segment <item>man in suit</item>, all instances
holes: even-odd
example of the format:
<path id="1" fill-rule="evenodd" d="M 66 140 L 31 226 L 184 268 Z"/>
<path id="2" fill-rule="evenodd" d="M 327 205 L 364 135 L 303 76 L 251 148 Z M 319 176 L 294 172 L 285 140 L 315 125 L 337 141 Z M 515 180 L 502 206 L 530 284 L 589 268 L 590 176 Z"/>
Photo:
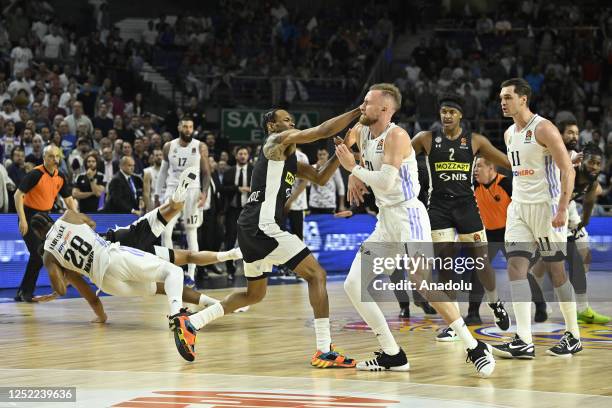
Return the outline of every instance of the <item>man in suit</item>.
<path id="1" fill-rule="evenodd" d="M 129 213 L 140 216 L 142 212 L 140 205 L 143 184 L 141 179 L 133 174 L 135 165 L 134 159 L 130 156 L 125 156 L 120 159 L 120 170 L 113 178 L 110 183 L 108 190 L 108 196 L 106 204 L 104 208 L 105 212 L 118 213 Z"/>
<path id="2" fill-rule="evenodd" d="M 225 247 L 227 251 L 235 246 L 237 234 L 237 221 L 243 207 L 246 203 L 250 192 L 250 186 L 253 169 L 253 166 L 249 163 L 249 150 L 244 146 L 237 149 L 235 157 L 236 159 L 236 165 L 229 168 L 223 176 L 222 192 L 224 194 L 227 205 L 225 220 L 226 231 L 225 236 Z M 235 273 L 235 267 L 232 260 L 226 262 L 229 279 L 232 281 Z"/>

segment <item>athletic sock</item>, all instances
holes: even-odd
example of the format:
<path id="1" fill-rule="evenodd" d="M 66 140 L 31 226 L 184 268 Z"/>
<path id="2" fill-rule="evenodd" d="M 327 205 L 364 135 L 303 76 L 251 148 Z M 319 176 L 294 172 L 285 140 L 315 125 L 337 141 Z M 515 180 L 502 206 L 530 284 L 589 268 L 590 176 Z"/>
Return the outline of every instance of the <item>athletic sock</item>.
<path id="1" fill-rule="evenodd" d="M 167 264 L 169 266 L 165 271 L 166 275 L 164 279 L 164 288 L 170 308 L 170 317 L 180 312 L 182 302 L 183 280 L 182 271 L 178 266 Z"/>
<path id="2" fill-rule="evenodd" d="M 576 293 L 575 295 L 577 311 L 582 312 L 589 308 L 588 297 L 586 293 L 582 293 L 580 294 Z"/>
<path id="3" fill-rule="evenodd" d="M 242 253 L 239 247 L 232 249 L 228 251 L 221 252 L 217 252 L 217 261 L 222 262 L 230 260 L 242 259 Z"/>
<path id="4" fill-rule="evenodd" d="M 580 332 L 577 321 L 576 303 L 574 297 L 574 289 L 568 278 L 565 283 L 559 287 L 555 288 L 555 293 L 559 301 L 559 306 L 564 317 L 566 328 L 576 339 L 580 339 Z"/>
<path id="5" fill-rule="evenodd" d="M 485 293 L 485 297 L 487 301 L 487 303 L 496 303 L 499 301 L 499 297 L 496 289 L 491 290 L 493 291 L 488 291 L 485 287 L 484 291 Z"/>
<path id="6" fill-rule="evenodd" d="M 199 306 L 204 307 L 212 305 L 220 302 L 219 300 L 208 296 L 204 294 L 200 294 L 200 298 L 198 304 Z"/>
<path id="7" fill-rule="evenodd" d="M 318 318 L 314 320 L 315 332 L 316 338 L 317 350 L 326 353 L 330 351 L 331 340 L 330 329 L 330 325 L 329 318 Z"/>
<path id="8" fill-rule="evenodd" d="M 396 355 L 400 352 L 400 348 L 396 342 L 391 332 L 387 323 L 385 322 L 384 324 L 378 327 L 372 329 L 375 334 L 378 341 L 382 349 L 386 354 L 391 356 Z"/>
<path id="9" fill-rule="evenodd" d="M 197 330 L 201 329 L 201 328 L 224 315 L 224 310 L 222 304 L 219 302 L 193 315 L 189 316 L 190 321 Z"/>
<path id="10" fill-rule="evenodd" d="M 464 322 L 463 318 L 460 317 L 449 325 L 455 333 L 459 336 L 464 343 L 467 349 L 474 349 L 478 344 L 475 338 L 474 338 Z"/>
<path id="11" fill-rule="evenodd" d="M 511 281 L 511 293 L 513 301 L 513 306 L 516 322 L 516 333 L 522 341 L 528 344 L 532 344 L 531 321 L 531 293 L 528 280 L 526 278 L 521 280 Z"/>

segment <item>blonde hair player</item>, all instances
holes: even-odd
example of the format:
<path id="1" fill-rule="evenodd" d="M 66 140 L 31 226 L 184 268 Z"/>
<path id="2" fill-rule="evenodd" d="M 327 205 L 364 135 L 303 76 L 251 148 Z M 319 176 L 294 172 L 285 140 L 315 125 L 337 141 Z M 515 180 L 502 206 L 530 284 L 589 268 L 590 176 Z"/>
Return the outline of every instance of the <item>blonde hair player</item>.
<path id="1" fill-rule="evenodd" d="M 504 117 L 511 117 L 515 123 L 503 133 L 513 174 L 512 203 L 508 206 L 505 239 L 508 262 L 508 269 L 517 329 L 513 341 L 493 347 L 495 355 L 508 358 L 535 359 L 535 348 L 532 340 L 531 325 L 531 292 L 527 277 L 529 261 L 537 247 L 544 262 L 549 264 L 551 278 L 566 325 L 566 332 L 558 344 L 547 350 L 548 354 L 561 357 L 569 357 L 582 350 L 573 287 L 566 275 L 564 263 L 566 254 L 567 238 L 568 208 L 574 185 L 575 172 L 559 131 L 550 121 L 532 112 L 529 108 L 531 88 L 523 78 L 513 78 L 503 82 L 500 91 L 501 106 Z"/>
<path id="2" fill-rule="evenodd" d="M 395 341 L 383 314 L 375 301 L 363 301 L 362 296 L 368 296 L 368 286 L 373 276 L 368 270 L 362 271 L 362 262 L 369 265 L 377 250 L 387 251 L 395 246 L 397 255 L 400 246 L 403 253 L 416 258 L 423 253 L 431 253 L 431 232 L 429 220 L 425 207 L 418 199 L 420 189 L 415 151 L 412 147 L 410 138 L 405 130 L 391 122 L 391 118 L 401 105 L 401 92 L 392 84 L 381 83 L 371 86 L 360 107 L 361 113 L 359 124 L 354 127 L 350 137 L 356 140 L 362 155 L 361 165 L 356 165 L 353 153 L 344 145 L 336 146 L 336 153 L 343 167 L 351 173 L 349 177 L 349 200 L 353 203 L 363 200 L 363 193 L 366 189 L 366 184 L 371 187 L 380 210 L 375 230 L 362 245 L 352 264 L 344 285 L 345 290 L 355 308 L 374 333 L 382 349 L 373 359 L 357 364 L 357 369 L 371 371 L 408 371 L 410 366 L 405 353 Z M 464 342 L 467 349 L 468 358 L 474 365 L 479 375 L 487 377 L 493 373 L 495 365 L 490 346 L 474 338 L 468 329 L 458 311 L 444 292 L 423 290 L 421 283 L 430 270 L 421 269 L 412 275 L 419 291 L 430 300 L 432 305 Z"/>

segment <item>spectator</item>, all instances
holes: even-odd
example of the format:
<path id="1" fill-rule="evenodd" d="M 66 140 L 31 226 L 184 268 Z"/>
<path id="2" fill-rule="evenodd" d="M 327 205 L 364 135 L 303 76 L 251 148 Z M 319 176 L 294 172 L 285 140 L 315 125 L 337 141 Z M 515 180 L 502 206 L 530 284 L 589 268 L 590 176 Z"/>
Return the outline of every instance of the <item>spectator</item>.
<path id="1" fill-rule="evenodd" d="M 139 205 L 142 194 L 142 179 L 133 175 L 134 169 L 134 159 L 129 156 L 123 156 L 120 161 L 120 171 L 114 176 L 109 185 L 107 201 L 104 208 L 105 212 L 118 213 L 129 213 L 140 216 L 142 212 Z"/>
<path id="2" fill-rule="evenodd" d="M 7 171 L 4 166 L 0 164 L 0 212 L 5 213 L 9 211 L 10 204 L 10 200 L 9 195 L 12 190 L 14 192 L 16 187 L 13 181 L 9 177 Z"/>
<path id="3" fill-rule="evenodd" d="M 18 71 L 22 72 L 26 69 L 29 68 L 31 60 L 33 59 L 33 55 L 31 50 L 27 44 L 26 37 L 21 37 L 19 40 L 19 45 L 13 48 L 10 54 L 11 71 L 14 76 Z"/>
<path id="4" fill-rule="evenodd" d="M 49 34 L 44 37 L 41 42 L 43 46 L 43 57 L 50 59 L 58 59 L 63 56 L 62 49 L 65 42 L 63 38 L 59 33 L 58 29 L 55 25 L 51 25 Z"/>
<path id="5" fill-rule="evenodd" d="M 77 148 L 74 150 L 72 152 L 68 158 L 67 162 L 72 173 L 75 177 L 82 172 L 86 171 L 85 162 L 86 157 L 91 150 L 91 144 L 89 139 L 81 137 L 77 142 Z"/>
<path id="6" fill-rule="evenodd" d="M 579 137 L 580 145 L 580 146 L 584 146 L 588 143 L 593 141 L 593 133 L 594 129 L 593 126 L 593 122 L 589 120 L 587 120 L 584 127 L 580 133 Z"/>
<path id="7" fill-rule="evenodd" d="M 107 185 L 111 181 L 113 177 L 119 170 L 118 162 L 115 162 L 113 158 L 113 151 L 111 147 L 104 147 L 102 150 L 102 159 L 98 171 L 102 172 L 104 176 L 103 181 Z"/>
<path id="8" fill-rule="evenodd" d="M 85 124 L 87 128 L 87 132 L 89 135 L 93 134 L 93 125 L 90 119 L 84 114 L 83 110 L 83 106 L 81 102 L 74 102 L 72 105 L 73 113 L 65 118 L 66 123 L 68 124 L 70 134 L 76 134 L 77 130 L 81 124 Z"/>
<path id="9" fill-rule="evenodd" d="M 29 162 L 34 164 L 34 166 L 38 166 L 43 164 L 43 150 L 44 144 L 43 139 L 41 135 L 35 135 L 32 139 L 32 148 L 31 153 L 26 156 L 25 161 Z M 26 132 L 30 132 L 28 128 L 24 132 L 24 136 Z"/>
<path id="10" fill-rule="evenodd" d="M 29 227 L 28 221 L 37 213 L 48 213 L 52 208 L 58 194 L 63 197 L 67 207 L 72 210 L 77 211 L 76 204 L 72 198 L 69 184 L 66 178 L 57 168 L 57 163 L 61 160 L 59 147 L 49 146 L 44 149 L 44 164 L 36 167 L 22 180 L 15 195 L 15 204 L 19 220 L 19 230 L 23 237 L 29 252 L 29 258 L 25 273 L 14 301 L 32 302 L 35 286 L 42 263 L 42 259 L 38 251 L 41 242 Z"/>
<path id="11" fill-rule="evenodd" d="M 61 119 L 63 119 L 68 115 L 65 109 L 59 106 L 59 98 L 57 94 L 51 94 L 49 98 L 49 106 L 47 110 L 48 117 L 49 121 L 55 121 L 57 116 L 61 116 Z"/>
<path id="12" fill-rule="evenodd" d="M 3 110 L 0 112 L 0 116 L 5 120 L 5 124 L 7 123 L 6 121 L 11 121 L 14 123 L 21 122 L 21 118 L 18 111 L 16 111 L 13 102 L 10 100 L 5 100 L 2 105 Z"/>
<path id="13" fill-rule="evenodd" d="M 69 126 L 66 120 L 62 120 L 59 124 L 58 129 L 58 133 L 60 137 L 61 148 L 65 157 L 68 157 L 72 151 L 76 146 L 77 138 L 75 134 L 70 132 Z"/>
<path id="14" fill-rule="evenodd" d="M 312 214 L 332 214 L 338 211 L 345 211 L 345 186 L 339 169 L 337 169 L 325 185 L 311 185 L 310 190 L 310 194 L 308 206 Z M 319 149 L 317 153 L 317 162 L 314 168 L 320 169 L 329 159 L 329 154 L 327 149 Z"/>
<path id="15" fill-rule="evenodd" d="M 82 110 L 87 117 L 94 117 L 95 103 L 97 99 L 96 93 L 92 90 L 91 85 L 89 81 L 85 81 L 81 90 L 77 97 L 77 101 L 81 102 L 82 106 Z"/>
<path id="16" fill-rule="evenodd" d="M 80 211 L 86 213 L 93 213 L 98 210 L 100 198 L 105 189 L 104 174 L 98 171 L 98 157 L 95 152 L 91 152 L 86 155 L 85 161 L 86 163 L 86 171 L 79 174 L 76 178 L 75 184 L 71 195 L 78 201 Z"/>

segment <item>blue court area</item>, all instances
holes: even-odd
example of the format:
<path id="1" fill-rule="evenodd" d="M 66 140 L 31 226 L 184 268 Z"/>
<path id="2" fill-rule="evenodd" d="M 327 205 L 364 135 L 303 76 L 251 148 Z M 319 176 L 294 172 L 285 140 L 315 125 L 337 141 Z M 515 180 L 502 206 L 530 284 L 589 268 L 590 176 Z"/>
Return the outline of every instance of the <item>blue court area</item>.
<path id="1" fill-rule="evenodd" d="M 314 255 L 328 272 L 330 280 L 343 280 L 360 245 L 373 231 L 376 221 L 375 217 L 368 215 L 356 215 L 347 219 L 339 219 L 329 215 L 310 215 L 305 218 L 304 231 L 304 239 Z M 0 302 L 12 299 L 24 273 L 29 254 L 18 230 L 17 218 L 15 214 L 0 214 Z M 594 217 L 588 227 L 592 257 L 591 271 L 612 272 L 612 217 Z M 111 227 L 128 225 L 136 219 L 133 215 L 117 214 L 89 214 L 97 223 L 97 232 L 104 232 Z M 51 292 L 46 270 L 42 269 L 40 274 L 36 294 L 42 294 Z M 296 278 L 273 275 L 268 282 L 272 285 L 279 285 L 300 283 Z M 506 268 L 505 259 L 500 252 L 493 262 L 493 266 L 500 271 Z M 75 296 L 76 292 L 71 288 L 68 296 Z M 237 286 L 245 283 L 238 281 Z M 56 219 L 59 214 L 51 216 Z"/>

